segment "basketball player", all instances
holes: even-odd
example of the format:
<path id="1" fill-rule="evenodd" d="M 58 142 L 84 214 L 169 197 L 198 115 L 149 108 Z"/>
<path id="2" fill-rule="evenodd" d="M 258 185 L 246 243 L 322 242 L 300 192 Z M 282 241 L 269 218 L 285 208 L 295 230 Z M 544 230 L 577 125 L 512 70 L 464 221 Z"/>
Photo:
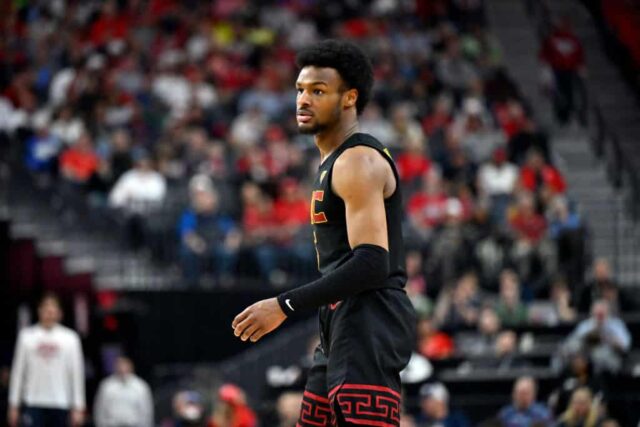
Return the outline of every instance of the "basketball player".
<path id="1" fill-rule="evenodd" d="M 400 410 L 400 372 L 408 362 L 414 341 L 415 316 L 410 302 L 403 289 L 406 279 L 401 231 L 402 207 L 398 174 L 388 150 L 372 136 L 358 132 L 358 117 L 369 100 L 373 79 L 371 63 L 360 49 L 347 42 L 327 40 L 307 48 L 297 56 L 300 71 L 297 80 L 297 121 L 300 132 L 313 135 L 321 156 L 321 162 L 312 193 L 311 219 L 321 278 L 273 298 L 260 301 L 248 307 L 233 320 L 234 334 L 244 340 L 256 341 L 279 326 L 289 314 L 319 308 L 321 342 L 315 353 L 306 388 L 299 422 L 300 426 L 359 425 L 398 426 Z"/>

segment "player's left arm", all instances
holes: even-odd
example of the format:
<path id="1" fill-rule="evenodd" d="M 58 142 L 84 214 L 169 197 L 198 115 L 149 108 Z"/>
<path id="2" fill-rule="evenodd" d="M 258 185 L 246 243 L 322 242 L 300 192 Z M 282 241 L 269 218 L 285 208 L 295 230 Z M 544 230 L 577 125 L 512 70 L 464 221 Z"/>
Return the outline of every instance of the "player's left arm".
<path id="1" fill-rule="evenodd" d="M 260 301 L 248 307 L 235 318 L 232 324 L 234 334 L 244 341 L 248 339 L 254 342 L 275 329 L 283 322 L 288 314 L 315 308 L 341 300 L 367 290 L 383 287 L 389 271 L 387 226 L 384 199 L 385 186 L 393 174 L 389 163 L 374 149 L 367 147 L 354 147 L 344 152 L 335 163 L 332 175 L 333 190 L 345 203 L 347 229 L 349 242 L 352 249 L 352 255 L 349 260 L 332 272 L 315 281 L 282 294 L 277 297 Z"/>

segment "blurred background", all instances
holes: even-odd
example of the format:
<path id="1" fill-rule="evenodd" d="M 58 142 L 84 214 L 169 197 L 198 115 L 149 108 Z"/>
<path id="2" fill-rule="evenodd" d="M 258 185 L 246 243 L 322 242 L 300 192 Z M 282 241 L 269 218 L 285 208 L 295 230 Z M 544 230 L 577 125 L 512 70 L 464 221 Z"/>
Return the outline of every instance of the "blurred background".
<path id="1" fill-rule="evenodd" d="M 309 189 L 320 159 L 311 137 L 297 134 L 295 119 L 295 51 L 327 36 L 352 40 L 371 56 L 376 80 L 371 102 L 360 118 L 361 128 L 388 146 L 397 163 L 404 192 L 408 290 L 419 316 L 414 358 L 404 373 L 404 426 L 533 425 L 637 426 L 640 415 L 640 226 L 640 0 L 278 0 L 255 2 L 243 0 L 3 0 L 0 4 L 0 392 L 0 418 L 4 423 L 10 374 L 18 331 L 38 320 L 37 303 L 45 291 L 59 295 L 66 324 L 81 337 L 87 402 L 86 425 L 294 426 L 318 323 L 313 313 L 287 320 L 280 330 L 253 346 L 233 337 L 230 320 L 249 303 L 310 281 L 317 275 L 309 222 Z M 134 368 L 152 394 L 153 420 L 127 423 L 110 414 L 125 413 L 128 399 L 114 399 L 112 411 L 98 419 L 96 392 L 110 374 L 126 375 Z"/>

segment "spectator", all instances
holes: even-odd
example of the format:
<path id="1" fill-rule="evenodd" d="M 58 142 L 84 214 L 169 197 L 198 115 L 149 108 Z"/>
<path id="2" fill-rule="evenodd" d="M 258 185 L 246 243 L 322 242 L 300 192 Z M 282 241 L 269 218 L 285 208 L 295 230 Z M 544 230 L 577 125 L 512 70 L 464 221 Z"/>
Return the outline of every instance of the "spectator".
<path id="1" fill-rule="evenodd" d="M 601 422 L 600 409 L 598 400 L 593 398 L 592 393 L 587 387 L 580 387 L 573 392 L 568 408 L 559 418 L 557 427 L 597 427 L 601 426 Z"/>
<path id="2" fill-rule="evenodd" d="M 471 425 L 465 415 L 458 411 L 449 409 L 449 393 L 445 386 L 441 383 L 427 383 L 420 388 L 421 405 L 421 411 L 416 420 L 416 426 L 421 427 L 467 427 Z"/>
<path id="3" fill-rule="evenodd" d="M 126 237 L 133 249 L 140 249 L 147 240 L 148 228 L 146 221 L 148 216 L 159 209 L 166 195 L 166 184 L 164 176 L 154 170 L 151 158 L 145 151 L 139 151 L 136 156 L 134 168 L 123 174 L 115 184 L 109 195 L 109 205 L 113 208 L 120 210 L 124 218 L 126 229 Z"/>
<path id="4" fill-rule="evenodd" d="M 631 336 L 624 322 L 620 319 L 611 315 L 609 305 L 606 300 L 597 300 L 592 305 L 590 317 L 580 322 L 568 338 L 566 344 L 571 349 L 579 349 L 588 352 L 596 373 L 608 372 L 616 373 L 621 370 L 624 357 L 631 347 Z"/>
<path id="5" fill-rule="evenodd" d="M 494 367 L 499 370 L 506 371 L 516 368 L 526 367 L 527 364 L 518 359 L 518 336 L 513 330 L 507 330 L 499 333 L 495 340 L 494 353 Z"/>
<path id="6" fill-rule="evenodd" d="M 517 379 L 514 385 L 511 404 L 501 409 L 498 415 L 499 419 L 504 427 L 527 427 L 535 425 L 551 426 L 552 418 L 548 408 L 542 403 L 536 402 L 537 386 L 535 380 L 531 377 L 524 376 Z"/>
<path id="7" fill-rule="evenodd" d="M 464 271 L 472 268 L 472 254 L 475 235 L 471 227 L 464 223 L 465 207 L 461 198 L 448 198 L 445 207 L 445 219 L 443 224 L 436 229 L 428 253 L 426 269 L 430 281 L 435 287 L 440 288 L 445 284 L 455 279 L 459 271 Z M 471 207 L 467 205 L 467 211 L 472 211 Z"/>
<path id="8" fill-rule="evenodd" d="M 513 270 L 505 269 L 500 276 L 500 293 L 498 302 L 496 306 L 496 312 L 502 324 L 507 327 L 517 327 L 526 324 L 528 317 L 527 307 L 521 300 L 521 296 L 520 283 L 517 275 Z"/>
<path id="9" fill-rule="evenodd" d="M 278 416 L 278 427 L 296 427 L 299 418 L 302 401 L 302 393 L 298 392 L 283 392 L 278 398 L 276 404 L 276 408 Z"/>
<path id="10" fill-rule="evenodd" d="M 555 241 L 557 254 L 557 262 L 560 268 L 560 273 L 566 276 L 571 283 L 581 284 L 584 280 L 584 276 L 586 253 L 586 234 L 580 216 L 569 208 L 569 204 L 565 197 L 561 196 L 557 196 L 552 199 L 549 217 L 549 236 Z"/>
<path id="11" fill-rule="evenodd" d="M 431 168 L 428 172 L 423 175 L 423 185 L 421 190 L 412 195 L 409 201 L 407 210 L 412 229 L 423 239 L 427 239 L 431 234 L 432 230 L 443 222 L 445 218 L 447 197 L 444 192 L 442 180 L 440 172 L 435 168 Z"/>
<path id="12" fill-rule="evenodd" d="M 514 164 L 507 162 L 505 148 L 499 147 L 494 150 L 491 162 L 484 163 L 480 168 L 478 174 L 478 190 L 481 197 L 487 199 L 490 206 L 492 222 L 497 225 L 502 225 L 506 224 L 506 217 L 507 211 L 518 176 L 518 169 Z"/>
<path id="13" fill-rule="evenodd" d="M 180 257 L 183 273 L 188 283 L 192 285 L 197 283 L 203 273 L 211 266 L 219 282 L 223 284 L 229 284 L 235 270 L 237 259 L 237 255 L 241 241 L 241 236 L 234 221 L 229 217 L 219 212 L 219 199 L 217 191 L 208 177 L 204 175 L 196 175 L 191 179 L 189 187 L 191 202 L 191 206 L 183 212 L 179 224 L 180 248 Z"/>
<path id="14" fill-rule="evenodd" d="M 564 233 L 570 232 L 579 229 L 582 225 L 580 216 L 569 208 L 569 203 L 565 197 L 560 196 L 553 199 L 551 203 L 549 226 L 549 234 L 551 238 L 558 239 Z"/>
<path id="15" fill-rule="evenodd" d="M 564 278 L 558 277 L 552 282 L 549 301 L 542 300 L 531 303 L 528 310 L 528 321 L 532 324 L 554 326 L 560 324 L 565 324 L 574 322 L 577 317 L 577 312 L 571 305 L 571 294 Z"/>
<path id="16" fill-rule="evenodd" d="M 109 165 L 111 182 L 113 183 L 117 182 L 122 175 L 132 168 L 133 164 L 130 136 L 128 132 L 122 128 L 113 132 L 110 142 Z"/>
<path id="17" fill-rule="evenodd" d="M 537 193 L 542 201 L 549 201 L 554 195 L 563 194 L 566 189 L 566 183 L 561 173 L 554 167 L 547 163 L 542 153 L 535 149 L 531 149 L 527 152 L 526 163 L 521 167 L 520 177 L 521 185 L 527 190 L 531 192 Z"/>
<path id="18" fill-rule="evenodd" d="M 430 359 L 446 359 L 453 355 L 455 347 L 453 341 L 449 335 L 443 332 L 438 330 L 434 318 L 427 317 L 419 319 L 417 326 L 417 343 L 418 351 L 424 356 Z"/>
<path id="19" fill-rule="evenodd" d="M 289 270 L 302 273 L 316 267 L 316 253 L 308 238 L 310 231 L 309 213 L 310 209 L 309 202 L 302 188 L 294 178 L 284 178 L 280 183 L 279 194 L 274 204 L 274 210 L 277 226 L 277 240 L 281 247 L 288 248 L 290 261 Z"/>
<path id="20" fill-rule="evenodd" d="M 112 207 L 122 209 L 132 213 L 145 213 L 158 207 L 162 202 L 166 194 L 166 183 L 164 178 L 161 174 L 154 170 L 152 160 L 149 154 L 143 150 L 139 150 L 135 156 L 135 163 L 134 168 L 124 173 L 116 183 L 109 196 L 109 202 Z"/>
<path id="21" fill-rule="evenodd" d="M 456 136 L 460 141 L 462 147 L 468 155 L 471 162 L 477 165 L 489 160 L 492 152 L 498 147 L 504 144 L 504 138 L 502 134 L 494 128 L 480 100 L 475 98 L 468 98 L 464 100 L 463 113 L 454 125 L 454 132 L 456 132 Z"/>
<path id="22" fill-rule="evenodd" d="M 133 362 L 126 357 L 119 357 L 116 362 L 114 374 L 104 379 L 98 389 L 94 405 L 94 421 L 97 427 L 116 427 L 125 426 L 148 427 L 154 426 L 153 413 L 153 402 L 150 388 L 146 382 L 134 374 Z"/>
<path id="23" fill-rule="evenodd" d="M 224 384 L 218 390 L 217 397 L 217 401 L 207 427 L 255 427 L 257 424 L 257 419 L 255 414 L 251 408 L 247 405 L 244 391 L 232 384 Z"/>
<path id="24" fill-rule="evenodd" d="M 84 362 L 80 340 L 76 332 L 61 325 L 62 311 L 58 297 L 53 294 L 46 294 L 41 300 L 38 307 L 39 324 L 21 330 L 17 341 L 11 373 L 9 401 L 8 424 L 12 427 L 31 422 L 35 425 L 57 426 L 62 427 L 69 424 L 75 427 L 83 425 L 85 407 Z"/>
<path id="25" fill-rule="evenodd" d="M 478 320 L 481 304 L 481 296 L 478 287 L 478 279 L 475 273 L 470 272 L 460 277 L 453 289 L 447 288 L 443 289 L 439 296 L 436 306 L 435 313 L 435 317 L 439 325 L 446 325 L 453 330 L 466 326 L 474 326 Z"/>
<path id="26" fill-rule="evenodd" d="M 174 427 L 186 427 L 190 426 L 197 427 L 202 427 L 204 420 L 204 407 L 200 393 L 193 391 L 184 390 L 175 394 L 172 401 L 174 420 Z"/>
<path id="27" fill-rule="evenodd" d="M 243 242 L 252 252 L 260 273 L 261 278 L 269 283 L 283 281 L 278 277 L 283 274 L 282 270 L 277 271 L 278 263 L 278 257 L 276 237 L 277 222 L 273 205 L 273 200 L 254 183 L 248 182 L 242 186 L 243 214 Z"/>
<path id="28" fill-rule="evenodd" d="M 82 133 L 74 145 L 69 148 L 62 153 L 59 160 L 60 173 L 65 178 L 67 182 L 72 184 L 81 185 L 88 183 L 93 174 L 97 172 L 99 164 L 99 159 L 94 150 L 90 136 L 86 133 Z"/>
<path id="29" fill-rule="evenodd" d="M 412 142 L 425 140 L 420 124 L 413 118 L 413 109 L 410 103 L 404 103 L 399 103 L 392 108 L 391 114 L 391 122 L 392 128 L 395 134 L 392 140 L 389 141 L 392 147 L 398 144 L 402 141 Z"/>
<path id="30" fill-rule="evenodd" d="M 570 357 L 570 360 L 561 386 L 554 390 L 549 397 L 549 407 L 557 417 L 568 409 L 570 399 L 574 392 L 580 388 L 585 388 L 590 390 L 591 392 L 600 394 L 602 391 L 602 385 L 600 380 L 593 374 L 593 367 L 587 355 L 577 352 Z"/>
<path id="31" fill-rule="evenodd" d="M 512 249 L 512 256 L 517 265 L 517 271 L 521 277 L 525 277 L 529 278 L 534 277 L 536 261 L 541 262 L 543 266 L 543 273 L 550 274 L 555 271 L 554 253 L 553 248 L 548 241 L 544 240 L 547 226 L 544 217 L 536 212 L 534 195 L 528 192 L 524 192 L 518 195 L 515 207 L 509 218 L 509 223 L 515 239 L 515 243 Z"/>
<path id="32" fill-rule="evenodd" d="M 465 93 L 472 83 L 477 77 L 477 71 L 473 64 L 462 57 L 460 50 L 460 43 L 457 36 L 452 36 L 449 40 L 444 54 L 439 60 L 436 65 L 436 75 L 441 82 L 452 89 L 455 96 L 458 100 Z"/>
<path id="33" fill-rule="evenodd" d="M 476 369 L 488 369 L 501 371 L 505 372 L 517 368 L 522 368 L 530 366 L 526 360 L 518 358 L 518 339 L 517 335 L 514 331 L 508 330 L 498 333 L 494 342 L 494 346 L 491 352 L 487 354 L 480 354 L 479 357 L 472 357 L 462 362 L 458 367 L 458 371 L 463 372 Z"/>
<path id="34" fill-rule="evenodd" d="M 422 254 L 417 251 L 408 251 L 406 255 L 406 260 L 407 282 L 405 286 L 406 291 L 419 317 L 426 317 L 431 315 L 433 310 L 433 305 L 427 294 L 427 286 L 422 268 Z"/>
<path id="35" fill-rule="evenodd" d="M 49 185 L 52 179 L 57 173 L 57 158 L 59 153 L 62 148 L 62 143 L 59 138 L 52 134 L 49 129 L 48 117 L 44 114 L 40 114 L 34 118 L 35 133 L 27 140 L 26 163 L 28 169 L 40 177 L 40 182 Z"/>
<path id="36" fill-rule="evenodd" d="M 515 164 L 522 165 L 526 160 L 527 155 L 532 149 L 540 152 L 546 161 L 550 159 L 547 135 L 539 130 L 535 121 L 527 117 L 519 130 L 510 139 L 507 145 L 507 152 L 509 161 Z"/>
<path id="37" fill-rule="evenodd" d="M 586 114 L 587 104 L 586 93 L 582 79 L 586 73 L 583 48 L 581 43 L 575 34 L 569 17 L 565 16 L 556 23 L 550 33 L 543 41 L 539 56 L 542 61 L 551 68 L 554 76 L 555 89 L 553 103 L 557 120 L 563 125 L 567 123 L 573 114 L 584 127 L 586 123 Z"/>
<path id="38" fill-rule="evenodd" d="M 613 314 L 619 315 L 625 312 L 635 309 L 632 298 L 624 294 L 617 284 L 614 278 L 609 261 L 604 258 L 597 258 L 594 262 L 592 270 L 592 278 L 583 289 L 580 290 L 577 305 L 578 310 L 582 313 L 586 313 L 595 301 L 599 299 L 605 299 L 609 304 L 610 309 Z"/>
<path id="39" fill-rule="evenodd" d="M 370 102 L 366 107 L 361 116 L 360 123 L 360 131 L 364 133 L 369 133 L 386 146 L 396 143 L 394 140 L 395 136 L 395 131 L 391 124 L 383 114 L 379 105 L 374 102 Z"/>
<path id="40" fill-rule="evenodd" d="M 455 342 L 458 354 L 473 356 L 485 356 L 493 354 L 496 344 L 496 340 L 501 328 L 500 321 L 494 309 L 490 307 L 484 307 L 480 313 L 477 329 L 477 332 L 461 332 L 456 335 Z"/>
<path id="41" fill-rule="evenodd" d="M 56 118 L 51 125 L 50 131 L 52 135 L 58 138 L 66 145 L 71 146 L 75 144 L 81 137 L 84 132 L 85 134 L 85 127 L 81 119 L 74 116 L 73 108 L 69 105 L 64 105 L 59 111 Z"/>
<path id="42" fill-rule="evenodd" d="M 435 100 L 433 107 L 433 111 L 423 119 L 422 124 L 423 130 L 428 137 L 432 137 L 436 132 L 441 131 L 449 126 L 453 121 L 452 113 L 453 103 L 450 97 L 445 95 L 441 95 Z"/>
<path id="43" fill-rule="evenodd" d="M 426 154 L 426 144 L 423 136 L 410 135 L 405 138 L 404 143 L 404 151 L 398 157 L 396 163 L 401 182 L 406 185 L 412 186 L 418 179 L 428 172 L 431 167 L 431 163 Z"/>

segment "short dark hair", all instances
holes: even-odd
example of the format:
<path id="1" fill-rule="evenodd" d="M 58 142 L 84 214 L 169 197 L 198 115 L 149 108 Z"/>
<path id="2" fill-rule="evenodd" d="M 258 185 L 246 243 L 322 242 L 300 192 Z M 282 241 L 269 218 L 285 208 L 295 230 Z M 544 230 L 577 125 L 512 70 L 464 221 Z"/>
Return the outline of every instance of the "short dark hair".
<path id="1" fill-rule="evenodd" d="M 371 63 L 369 59 L 366 55 L 359 47 L 352 43 L 333 39 L 329 39 L 317 43 L 304 49 L 298 53 L 296 60 L 296 65 L 301 69 L 307 66 L 312 66 L 332 68 L 336 70 L 349 89 L 355 88 L 358 92 L 358 97 L 356 103 L 356 108 L 358 115 L 362 112 L 369 101 L 373 84 L 373 71 Z"/>

